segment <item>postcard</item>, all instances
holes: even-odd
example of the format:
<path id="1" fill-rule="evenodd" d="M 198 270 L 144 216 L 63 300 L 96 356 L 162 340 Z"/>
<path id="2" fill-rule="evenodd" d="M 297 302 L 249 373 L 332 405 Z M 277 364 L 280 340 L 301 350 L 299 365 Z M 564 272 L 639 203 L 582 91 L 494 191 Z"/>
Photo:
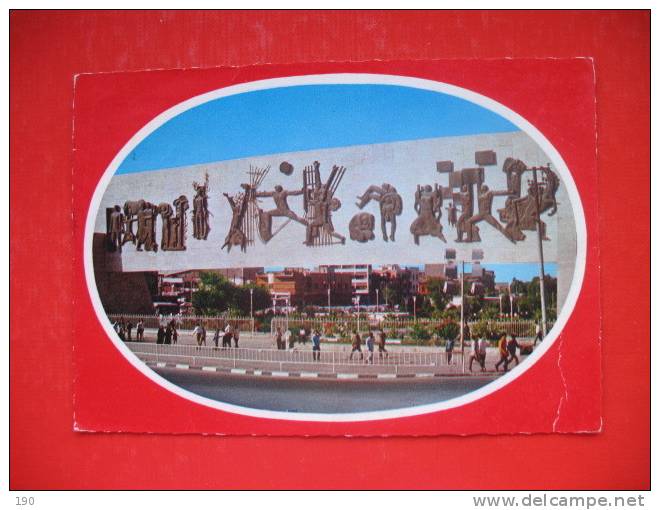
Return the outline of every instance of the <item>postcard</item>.
<path id="1" fill-rule="evenodd" d="M 595 433 L 601 431 L 599 266 L 594 75 L 590 59 L 489 60 L 339 63 L 168 70 L 78 75 L 75 80 L 73 199 L 76 280 L 74 305 L 75 431 L 89 431 L 318 436 L 401 436 L 536 433 Z"/>

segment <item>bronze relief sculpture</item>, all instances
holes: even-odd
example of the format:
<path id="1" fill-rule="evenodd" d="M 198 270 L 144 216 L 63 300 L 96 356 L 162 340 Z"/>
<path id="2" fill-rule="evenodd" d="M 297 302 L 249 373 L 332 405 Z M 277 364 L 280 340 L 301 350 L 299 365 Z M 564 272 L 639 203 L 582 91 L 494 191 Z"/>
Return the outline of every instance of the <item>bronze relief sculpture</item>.
<path id="1" fill-rule="evenodd" d="M 259 234 L 263 242 L 266 243 L 275 235 L 272 231 L 272 217 L 284 217 L 288 220 L 280 227 L 276 233 L 283 229 L 292 220 L 307 226 L 307 222 L 292 211 L 289 206 L 287 200 L 288 196 L 299 196 L 304 193 L 304 189 L 298 190 L 284 190 L 281 185 L 276 185 L 273 191 L 269 192 L 258 192 L 254 195 L 258 198 L 272 198 L 275 204 L 275 208 L 267 211 L 259 210 Z"/>
<path id="2" fill-rule="evenodd" d="M 334 165 L 325 184 L 321 179 L 320 172 L 320 163 L 316 160 L 311 167 L 305 167 L 303 174 L 303 196 L 305 213 L 306 231 L 306 237 L 304 244 L 310 247 L 337 244 L 334 239 L 338 240 L 340 244 L 345 244 L 345 237 L 335 231 L 332 221 L 332 213 L 338 210 L 341 206 L 341 202 L 334 195 L 347 169 Z"/>
<path id="3" fill-rule="evenodd" d="M 123 207 L 124 215 L 124 225 L 123 236 L 121 244 L 122 246 L 128 242 L 136 243 L 136 235 L 133 231 L 133 223 L 138 223 L 138 213 L 144 206 L 146 200 L 138 200 L 136 201 L 126 201 Z"/>
<path id="4" fill-rule="evenodd" d="M 443 195 L 442 188 L 436 184 L 434 187 L 427 185 L 424 186 L 418 185 L 415 195 L 414 209 L 418 215 L 411 225 L 410 230 L 414 237 L 415 244 L 419 245 L 419 238 L 428 235 L 438 238 L 444 242 L 446 242 L 440 220 L 442 213 Z"/>
<path id="5" fill-rule="evenodd" d="M 556 193 L 560 183 L 559 178 L 548 166 L 535 168 L 542 173 L 542 180 L 538 184 L 538 200 L 537 196 L 537 186 L 532 180 L 528 181 L 527 195 L 522 196 L 522 180 L 524 173 L 536 170 L 529 168 L 520 160 L 508 157 L 501 168 L 507 178 L 507 189 L 495 191 L 485 185 L 483 168 L 471 168 L 454 171 L 444 162 L 437 162 L 438 171 L 448 174 L 450 188 L 460 187 L 460 191 L 451 193 L 452 204 L 447 207 L 448 223 L 457 229 L 457 242 L 477 242 L 481 241 L 478 223 L 486 222 L 500 232 L 511 242 L 524 241 L 526 237 L 522 230 L 535 231 L 538 223 L 543 239 L 547 240 L 545 223 L 537 217 L 547 211 L 549 216 L 554 215 L 557 209 Z M 476 161 L 493 165 L 497 158 L 493 151 L 482 151 L 476 154 Z M 498 210 L 500 222 L 492 214 L 493 201 L 496 196 L 507 196 L 504 207 Z M 459 207 L 461 215 L 456 218 Z M 474 211 L 476 201 L 477 212 Z"/>
<path id="6" fill-rule="evenodd" d="M 254 234 L 257 229 L 261 211 L 258 207 L 256 194 L 259 187 L 270 170 L 269 166 L 262 168 L 256 167 L 251 165 L 248 173 L 250 182 L 241 184 L 242 191 L 232 197 L 227 193 L 223 193 L 229 204 L 232 211 L 232 216 L 229 229 L 221 249 L 227 248 L 228 253 L 233 246 L 239 246 L 244 253 L 247 249 L 247 246 L 253 244 L 254 240 Z"/>
<path id="7" fill-rule="evenodd" d="M 362 212 L 353 216 L 349 224 L 349 233 L 352 240 L 362 243 L 364 243 L 375 239 L 374 229 L 375 225 L 375 218 L 373 214 Z"/>
<path id="8" fill-rule="evenodd" d="M 359 201 L 356 205 L 362 210 L 371 200 L 377 201 L 380 207 L 381 225 L 381 229 L 384 241 L 395 241 L 396 223 L 396 217 L 402 213 L 403 207 L 403 202 L 395 187 L 387 183 L 383 183 L 382 186 L 371 185 L 362 195 L 357 197 Z M 389 238 L 387 232 L 387 223 L 390 222 L 390 233 Z"/>
<path id="9" fill-rule="evenodd" d="M 209 221 L 208 201 L 209 185 L 209 177 L 207 172 L 205 175 L 204 185 L 193 181 L 193 188 L 196 193 L 193 199 L 193 238 L 200 240 L 206 240 L 210 230 Z"/>
<path id="10" fill-rule="evenodd" d="M 186 212 L 189 207 L 188 199 L 183 194 L 173 202 L 174 208 L 168 203 L 162 203 L 158 205 L 158 212 L 161 217 L 162 226 L 161 243 L 161 249 L 164 251 L 181 251 L 186 250 L 185 240 L 186 228 Z"/>
<path id="11" fill-rule="evenodd" d="M 121 207 L 119 205 L 115 205 L 114 207 L 106 209 L 106 244 L 108 251 L 114 252 L 115 251 L 121 251 L 122 243 L 122 235 L 124 231 L 124 218 Z"/>
<path id="12" fill-rule="evenodd" d="M 415 193 L 414 210 L 417 216 L 409 226 L 416 245 L 423 236 L 431 236 L 446 242 L 441 221 L 444 199 L 448 226 L 457 229 L 456 243 L 480 243 L 480 224 L 487 223 L 513 243 L 527 239 L 524 232 L 540 229 L 542 239 L 547 240 L 546 225 L 539 217 L 543 214 L 554 215 L 558 207 L 556 195 L 561 181 L 549 165 L 529 168 L 522 160 L 507 157 L 501 169 L 506 176 L 506 190 L 491 190 L 485 183 L 484 167 L 455 169 L 452 161 L 436 162 L 438 173 L 447 174 L 449 186 L 433 185 L 418 185 Z M 310 247 L 345 244 L 346 238 L 335 230 L 332 214 L 341 208 L 341 203 L 336 193 L 346 171 L 344 167 L 334 165 L 326 181 L 321 178 L 320 162 L 304 167 L 302 189 L 287 189 L 278 184 L 268 191 L 258 191 L 270 169 L 250 166 L 249 183 L 241 183 L 241 191 L 233 196 L 223 193 L 231 209 L 231 221 L 222 249 L 238 246 L 244 253 L 258 235 L 263 243 L 267 243 L 293 220 L 306 228 L 303 244 Z M 190 206 L 187 196 L 181 194 L 172 204 L 164 202 L 156 205 L 144 199 L 126 201 L 122 208 L 118 205 L 106 208 L 106 250 L 121 251 L 123 245 L 131 241 L 138 251 L 186 251 L 187 213 Z M 357 199 L 356 208 L 363 209 L 373 201 L 379 204 L 381 233 L 384 241 L 395 241 L 397 218 L 403 212 L 403 199 L 393 184 L 370 185 Z M 206 240 L 210 230 L 208 205 L 209 175 L 205 174 L 204 184 L 194 183 L 195 195 L 192 206 L 193 235 L 197 239 Z M 359 211 L 350 220 L 348 227 L 351 240 L 364 243 L 375 239 L 375 215 Z M 302 196 L 304 215 L 300 215 L 291 208 L 288 199 L 293 196 Z M 492 164 L 497 159 L 493 151 L 481 151 L 476 159 L 480 162 Z M 499 221 L 492 212 L 495 197 L 506 197 L 503 208 L 498 209 Z M 161 219 L 160 244 L 156 240 L 155 227 L 158 215 Z M 267 209 L 259 205 L 265 199 L 273 202 L 274 207 Z M 531 172 L 535 178 L 526 180 L 527 188 L 523 194 L 523 178 Z M 284 161 L 280 166 L 285 176 L 292 167 Z M 281 218 L 278 228 L 274 229 L 273 218 Z"/>
<path id="13" fill-rule="evenodd" d="M 158 245 L 155 238 L 155 227 L 157 214 L 157 208 L 154 204 L 141 200 L 142 204 L 137 216 L 136 251 L 143 251 L 142 247 L 147 251 L 152 251 L 157 252 L 158 248 Z"/>
<path id="14" fill-rule="evenodd" d="M 465 221 L 465 229 L 470 233 L 477 223 L 484 221 L 495 228 L 507 237 L 510 241 L 515 242 L 509 235 L 505 228 L 492 216 L 492 209 L 493 199 L 495 196 L 508 195 L 508 191 L 491 191 L 484 183 L 479 187 L 478 194 L 478 212 L 474 215 L 466 220 Z"/>

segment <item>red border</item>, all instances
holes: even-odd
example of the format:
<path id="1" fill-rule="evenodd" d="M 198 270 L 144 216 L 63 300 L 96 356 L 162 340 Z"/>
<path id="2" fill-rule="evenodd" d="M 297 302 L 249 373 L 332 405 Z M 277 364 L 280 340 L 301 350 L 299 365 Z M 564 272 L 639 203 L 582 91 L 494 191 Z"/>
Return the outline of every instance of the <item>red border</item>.
<path id="1" fill-rule="evenodd" d="M 396 58 L 524 56 L 593 55 L 598 78 L 599 162 L 602 234 L 603 296 L 605 338 L 630 337 L 629 325 L 615 316 L 628 317 L 640 339 L 648 339 L 648 264 L 624 265 L 616 249 L 623 240 L 635 240 L 636 260 L 648 262 L 648 79 L 648 15 L 644 13 L 554 13 L 542 15 L 526 13 L 346 13 L 228 13 L 45 13 L 12 13 L 11 39 L 12 233 L 25 233 L 11 246 L 12 318 L 11 369 L 12 487 L 283 487 L 472 487 L 470 472 L 492 472 L 483 482 L 485 487 L 648 487 L 648 367 L 646 342 L 634 342 L 622 352 L 604 344 L 605 374 L 616 375 L 604 389 L 605 433 L 595 436 L 352 439 L 152 437 L 137 435 L 91 435 L 71 433 L 70 295 L 82 296 L 81 279 L 68 271 L 72 253 L 69 210 L 72 74 L 109 65 L 113 70 L 223 64 L 247 64 L 262 60 L 291 61 Z M 332 64 L 327 70 L 368 68 L 376 72 L 415 75 L 451 81 L 497 99 L 535 123 L 562 153 L 582 192 L 596 190 L 590 138 L 593 126 L 572 122 L 585 98 L 539 62 L 517 62 L 524 70 L 502 82 L 485 72 L 490 64 L 475 62 L 445 62 L 441 79 L 437 63 Z M 131 414 L 158 431 L 163 424 L 151 406 L 164 405 L 183 421 L 209 414 L 205 409 L 195 409 L 157 388 L 136 393 L 148 398 L 142 405 L 120 398 L 132 385 L 144 383 L 129 373 L 118 382 L 107 370 L 82 387 L 90 391 L 77 394 L 87 409 L 78 419 L 110 421 Z M 82 181 L 88 188 L 115 150 L 153 113 L 134 101 L 130 123 L 103 131 L 104 139 Z M 576 423 L 594 424 L 599 415 L 590 414 L 599 379 L 584 373 L 561 415 L 566 430 Z M 522 408 L 504 410 L 483 400 L 478 409 L 500 429 L 531 420 Z M 593 314 L 588 313 L 598 300 L 598 282 L 591 264 L 581 327 L 564 333 L 570 339 L 593 329 Z M 518 379 L 509 396 L 523 403 L 560 391 L 556 381 L 545 379 L 542 388 Z M 565 342 L 565 374 L 579 372 L 579 362 L 594 356 L 593 343 Z M 119 354 L 101 344 L 80 353 L 76 361 L 126 364 Z M 248 419 L 220 420 L 215 410 L 207 418 L 229 432 L 245 430 L 245 420 L 253 432 L 273 432 L 273 428 Z M 409 418 L 418 434 L 442 432 L 448 417 Z M 297 67 L 256 68 L 223 78 L 229 82 L 252 80 L 261 73 L 293 73 Z M 232 460 L 221 482 L 205 475 L 218 461 L 213 450 Z M 584 194 L 591 239 L 596 239 L 595 193 Z M 149 105 L 170 105 L 169 88 L 151 88 Z M 630 169 L 625 175 L 628 214 L 620 215 L 620 168 Z M 141 78 L 150 74 L 134 74 L 125 86 L 136 101 Z M 299 27 L 297 44 L 280 37 L 284 20 L 289 34 L 292 22 Z M 532 370 L 553 370 L 555 347 Z M 351 464 L 345 472 L 322 469 L 331 458 Z M 374 450 L 380 452 L 390 477 L 373 476 L 384 468 L 372 464 Z M 197 50 L 182 54 L 179 38 L 197 40 Z M 383 433 L 409 429 L 404 420 L 393 420 Z M 631 281 L 625 290 L 607 281 L 607 274 Z M 47 320 L 33 314 L 45 304 L 52 313 Z M 463 426 L 468 408 L 452 411 Z M 83 301 L 74 316 L 90 317 Z M 323 65 L 309 65 L 303 72 L 322 72 Z M 514 97 L 498 96 L 514 86 L 519 93 Z M 265 38 L 249 38 L 256 25 Z M 304 473 L 321 470 L 324 477 L 308 477 Z M 194 74 L 179 72 L 176 83 Z M 194 458 L 194 467 L 175 452 Z M 533 99 L 537 90 L 543 90 L 543 101 Z M 356 433 L 374 433 L 357 424 Z M 615 466 L 601 460 L 606 458 L 619 458 Z M 17 326 L 28 322 L 35 334 Z M 77 154 L 77 163 L 85 162 L 85 154 Z M 518 473 L 513 482 L 509 470 Z"/>
<path id="2" fill-rule="evenodd" d="M 80 76 L 76 82 L 74 113 L 75 123 L 75 145 L 73 210 L 76 254 L 83 253 L 84 228 L 91 196 L 103 172 L 123 144 L 148 121 L 166 109 L 197 94 L 238 83 L 282 76 L 348 72 L 404 75 L 446 81 L 500 100 L 537 126 L 557 148 L 571 170 L 581 197 L 587 223 L 587 268 L 581 294 L 561 337 L 536 365 L 505 388 L 474 403 L 438 413 L 394 420 L 347 423 L 316 423 L 258 419 L 234 415 L 193 404 L 158 388 L 122 360 L 101 329 L 89 299 L 80 258 L 76 259 L 74 290 L 76 301 L 75 327 L 76 397 L 76 426 L 81 430 L 112 430 L 150 432 L 293 435 L 416 435 L 575 431 L 596 431 L 600 429 L 599 331 L 597 234 L 598 224 L 595 197 L 584 192 L 596 186 L 594 115 L 593 63 L 587 59 L 565 60 L 519 60 L 346 63 L 267 66 L 180 71 L 160 71 Z M 149 406 L 150 417 L 134 413 Z M 484 85 L 482 76 L 493 77 Z"/>

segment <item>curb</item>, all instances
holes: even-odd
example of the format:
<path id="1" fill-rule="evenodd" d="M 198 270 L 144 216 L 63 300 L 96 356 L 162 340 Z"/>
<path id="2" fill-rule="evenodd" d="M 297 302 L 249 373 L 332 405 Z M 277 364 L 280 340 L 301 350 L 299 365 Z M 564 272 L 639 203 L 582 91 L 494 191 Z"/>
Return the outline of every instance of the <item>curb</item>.
<path id="1" fill-rule="evenodd" d="M 228 368 L 212 366 L 191 366 L 186 364 L 158 362 L 141 360 L 148 366 L 152 368 L 173 368 L 181 370 L 190 370 L 204 372 L 221 373 L 239 376 L 243 375 L 250 376 L 258 376 L 278 378 L 324 379 L 348 380 L 365 379 L 377 380 L 378 379 L 419 379 L 442 378 L 470 377 L 479 376 L 490 376 L 495 375 L 495 372 L 480 372 L 460 374 L 445 374 L 429 372 L 424 372 L 412 374 L 395 374 L 391 373 L 371 374 L 345 373 L 328 373 L 305 371 L 272 371 L 256 369 L 232 368 Z"/>

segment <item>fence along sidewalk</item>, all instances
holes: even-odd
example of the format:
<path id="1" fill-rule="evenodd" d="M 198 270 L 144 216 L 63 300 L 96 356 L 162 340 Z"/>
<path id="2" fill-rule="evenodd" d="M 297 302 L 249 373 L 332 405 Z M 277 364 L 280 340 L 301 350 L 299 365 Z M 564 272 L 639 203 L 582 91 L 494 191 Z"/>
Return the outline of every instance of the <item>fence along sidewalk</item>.
<path id="1" fill-rule="evenodd" d="M 347 334 L 356 329 L 363 331 L 377 327 L 381 328 L 387 333 L 393 331 L 397 333 L 402 332 L 406 333 L 412 331 L 414 325 L 435 329 L 445 322 L 444 320 L 423 318 L 417 319 L 387 318 L 383 320 L 368 319 L 365 315 L 359 318 L 352 316 L 337 318 L 327 318 L 321 317 L 307 318 L 292 316 L 275 316 L 271 322 L 271 334 L 275 333 L 277 327 L 281 327 L 283 332 L 289 328 L 304 328 L 309 332 L 316 329 L 327 335 L 338 333 L 341 328 Z M 208 331 L 223 328 L 228 322 L 237 327 L 243 332 L 254 331 L 255 319 L 249 317 L 213 316 L 164 316 L 129 314 L 108 314 L 109 319 L 113 322 L 123 319 L 136 325 L 139 320 L 143 322 L 145 328 L 150 328 L 154 329 L 174 319 L 181 330 L 191 330 L 202 322 Z M 536 324 L 533 320 L 486 320 L 493 329 L 509 334 L 513 334 L 519 337 L 534 337 Z M 479 321 L 468 321 L 468 326 L 472 329 Z M 548 322 L 548 330 L 552 328 L 553 322 Z"/>
<path id="2" fill-rule="evenodd" d="M 193 330 L 198 324 L 203 323 L 208 331 L 224 327 L 227 323 L 231 323 L 233 327 L 237 327 L 242 331 L 252 331 L 253 327 L 254 319 L 248 317 L 212 316 L 168 315 L 159 316 L 153 315 L 127 314 L 107 314 L 112 323 L 121 319 L 132 322 L 134 326 L 141 320 L 145 328 L 156 329 L 161 325 L 165 326 L 170 320 L 175 320 L 179 330 Z"/>
<path id="3" fill-rule="evenodd" d="M 383 329 L 387 334 L 391 331 L 398 333 L 412 331 L 414 326 L 422 326 L 430 329 L 434 329 L 444 324 L 446 320 L 432 319 L 400 319 L 396 318 L 380 320 L 364 317 L 349 317 L 343 318 L 328 318 L 274 317 L 271 323 L 271 333 L 275 332 L 276 328 L 280 327 L 283 331 L 289 328 L 304 328 L 308 331 L 317 330 L 327 335 L 337 333 L 341 330 L 346 334 L 358 329 L 362 332 L 375 327 Z M 486 320 L 485 322 L 494 330 L 520 337 L 535 337 L 536 322 L 532 320 Z M 467 321 L 468 326 L 472 329 L 478 323 L 483 321 Z M 553 323 L 548 322 L 548 330 L 552 328 Z"/>
<path id="4" fill-rule="evenodd" d="M 125 342 L 131 351 L 142 358 L 152 358 L 145 361 L 180 361 L 184 359 L 189 361 L 191 366 L 200 366 L 200 363 L 218 362 L 235 368 L 238 362 L 275 364 L 279 369 L 285 364 L 296 365 L 357 366 L 366 365 L 365 361 L 369 360 L 369 352 L 365 349 L 363 360 L 357 352 L 350 359 L 350 352 L 327 349 L 322 350 L 318 360 L 314 360 L 312 351 L 294 350 L 290 351 L 270 349 L 230 348 L 225 349 L 206 346 L 182 345 L 170 345 L 134 342 Z M 372 363 L 367 364 L 371 366 L 392 367 L 396 372 L 396 367 L 419 368 L 425 367 L 430 370 L 441 369 L 448 371 L 462 371 L 462 356 L 460 351 L 453 353 L 451 365 L 447 361 L 446 352 L 389 352 L 381 357 L 377 351 L 373 353 Z"/>

